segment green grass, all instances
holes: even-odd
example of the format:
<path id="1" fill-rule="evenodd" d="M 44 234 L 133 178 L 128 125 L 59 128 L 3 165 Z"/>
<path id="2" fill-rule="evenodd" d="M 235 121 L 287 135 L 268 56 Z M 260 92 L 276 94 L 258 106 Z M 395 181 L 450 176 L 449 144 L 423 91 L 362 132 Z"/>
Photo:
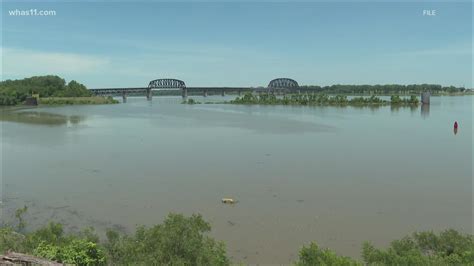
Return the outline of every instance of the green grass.
<path id="1" fill-rule="evenodd" d="M 41 105 L 83 105 L 104 104 L 113 104 L 118 103 L 120 102 L 116 100 L 111 97 L 103 97 L 95 96 L 93 97 L 54 97 L 40 98 L 38 103 Z"/>

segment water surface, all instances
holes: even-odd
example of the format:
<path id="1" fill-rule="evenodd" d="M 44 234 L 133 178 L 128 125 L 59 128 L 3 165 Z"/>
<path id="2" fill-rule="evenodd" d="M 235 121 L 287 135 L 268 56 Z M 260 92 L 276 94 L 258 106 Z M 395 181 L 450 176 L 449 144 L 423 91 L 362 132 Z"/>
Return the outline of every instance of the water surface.
<path id="1" fill-rule="evenodd" d="M 70 231 L 92 225 L 101 230 L 110 227 L 130 232 L 139 224 L 149 225 L 161 222 L 169 212 L 200 213 L 212 224 L 212 235 L 225 242 L 234 260 L 249 263 L 288 263 L 295 259 L 301 246 L 312 241 L 345 255 L 359 257 L 362 241 L 369 240 L 378 245 L 387 245 L 389 241 L 417 230 L 437 230 L 453 228 L 472 234 L 472 97 L 433 97 L 430 108 L 377 108 L 208 105 L 181 105 L 178 97 L 156 97 L 149 103 L 143 97 L 129 98 L 127 103 L 115 105 L 44 107 L 16 110 L 2 109 L 2 127 L 3 221 L 9 221 L 15 208 L 26 204 L 30 207 L 28 215 L 31 227 L 53 220 L 65 223 Z M 220 203 L 221 197 L 233 197 L 240 202 L 232 207 Z M 461 125 L 456 135 L 452 130 L 455 119 Z"/>

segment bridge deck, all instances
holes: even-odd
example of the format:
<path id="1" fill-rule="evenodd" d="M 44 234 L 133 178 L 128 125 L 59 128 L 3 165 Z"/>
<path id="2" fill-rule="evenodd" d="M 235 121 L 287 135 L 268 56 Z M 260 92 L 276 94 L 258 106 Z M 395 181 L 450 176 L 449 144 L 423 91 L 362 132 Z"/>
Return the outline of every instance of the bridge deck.
<path id="1" fill-rule="evenodd" d="M 248 91 L 257 92 L 278 91 L 290 91 L 286 88 L 282 88 L 250 87 L 187 87 L 185 88 L 151 88 L 151 92 L 152 91 L 182 91 L 186 94 L 191 92 L 202 92 L 207 94 L 209 92 L 217 92 L 221 93 L 230 92 L 243 92 Z M 139 94 L 149 94 L 150 88 L 146 87 L 126 87 L 124 88 L 98 88 L 90 89 L 91 92 L 97 95 L 114 95 Z"/>

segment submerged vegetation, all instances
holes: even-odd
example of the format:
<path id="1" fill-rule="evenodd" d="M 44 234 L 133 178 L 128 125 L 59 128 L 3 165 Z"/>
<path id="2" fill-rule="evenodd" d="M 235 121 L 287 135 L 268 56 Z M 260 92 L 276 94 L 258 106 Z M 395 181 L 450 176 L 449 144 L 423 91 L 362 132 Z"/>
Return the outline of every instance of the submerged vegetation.
<path id="1" fill-rule="evenodd" d="M 46 226 L 27 233 L 23 232 L 25 223 L 21 216 L 27 211 L 26 207 L 17 212 L 18 226 L 21 232 L 17 231 L 11 226 L 0 227 L 0 252 L 12 251 L 24 253 L 51 260 L 68 264 L 85 265 L 228 265 L 232 262 L 227 255 L 224 243 L 215 240 L 207 235 L 211 229 L 210 224 L 203 219 L 201 215 L 194 215 L 187 217 L 180 214 L 169 214 L 163 223 L 148 227 L 142 226 L 138 227 L 133 235 L 128 235 L 111 230 L 106 232 L 106 239 L 100 240 L 92 227 L 76 234 L 66 234 L 61 224 L 51 222 Z M 358 261 L 349 257 L 341 256 L 330 250 L 319 247 L 316 243 L 312 243 L 307 246 L 303 246 L 299 253 L 299 259 L 294 263 L 301 266 L 306 265 L 474 265 L 474 239 L 472 235 L 464 235 L 454 230 L 450 229 L 437 234 L 431 231 L 415 233 L 402 239 L 393 241 L 387 249 L 378 249 L 368 242 L 363 244 L 362 255 L 363 261 Z"/>
<path id="2" fill-rule="evenodd" d="M 182 101 L 182 104 L 201 104 L 201 102 L 197 101 L 192 98 L 188 98 L 190 99 L 186 99 Z"/>
<path id="3" fill-rule="evenodd" d="M 63 125 L 69 123 L 75 125 L 86 119 L 82 116 L 74 115 L 67 115 L 52 113 L 37 111 L 38 110 L 31 111 L 30 109 L 26 110 L 18 109 L 11 108 L 0 112 L 0 121 L 7 121 L 19 123 L 33 124 L 55 126 Z"/>
<path id="4" fill-rule="evenodd" d="M 410 98 L 402 98 L 396 95 L 391 97 L 390 101 L 385 100 L 373 95 L 369 97 L 357 97 L 349 98 L 345 95 L 339 95 L 331 96 L 324 94 L 292 94 L 279 97 L 272 94 L 261 94 L 257 95 L 250 93 L 246 93 L 245 95 L 228 102 L 232 104 L 242 104 L 281 105 L 310 105 L 317 106 L 315 105 L 347 106 L 369 106 L 396 105 L 400 106 L 407 105 L 416 105 L 420 103 L 417 97 L 412 95 Z"/>

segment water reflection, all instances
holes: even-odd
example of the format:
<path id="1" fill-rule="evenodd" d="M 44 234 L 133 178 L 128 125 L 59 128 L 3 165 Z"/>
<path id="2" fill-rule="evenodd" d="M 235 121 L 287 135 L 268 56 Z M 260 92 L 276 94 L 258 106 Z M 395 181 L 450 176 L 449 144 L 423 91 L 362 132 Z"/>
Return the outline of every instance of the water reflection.
<path id="1" fill-rule="evenodd" d="M 428 104 L 422 104 L 421 107 L 421 114 L 422 118 L 427 118 L 429 117 L 430 109 L 430 105 Z"/>
<path id="2" fill-rule="evenodd" d="M 69 124 L 76 125 L 85 119 L 83 116 L 75 115 L 67 115 L 57 114 L 39 111 L 27 111 L 7 110 L 3 110 L 0 114 L 0 121 L 4 121 L 21 123 L 30 124 L 44 125 L 53 126 L 57 126 Z"/>
<path id="3" fill-rule="evenodd" d="M 400 105 L 390 105 L 390 108 L 391 112 L 398 112 L 401 107 Z"/>

